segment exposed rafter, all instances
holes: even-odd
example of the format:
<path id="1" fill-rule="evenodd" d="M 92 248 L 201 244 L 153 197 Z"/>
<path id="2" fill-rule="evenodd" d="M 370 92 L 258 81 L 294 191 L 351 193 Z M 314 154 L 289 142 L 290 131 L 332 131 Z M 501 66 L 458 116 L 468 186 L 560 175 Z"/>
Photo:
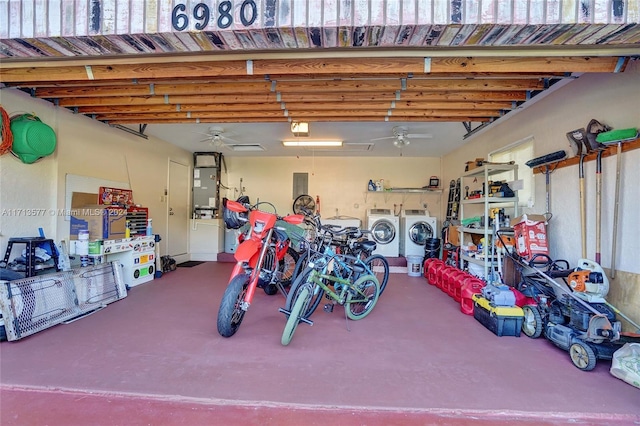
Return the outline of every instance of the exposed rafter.
<path id="1" fill-rule="evenodd" d="M 38 66 L 0 68 L 0 78 L 4 84 L 20 88 L 39 98 L 50 100 L 57 105 L 111 124 L 250 122 L 274 122 L 295 120 L 316 121 L 416 121 L 484 123 L 496 120 L 557 81 L 585 72 L 615 72 L 620 70 L 620 57 L 546 57 L 440 57 L 427 59 L 418 57 L 368 58 L 276 59 L 167 62 L 164 58 L 154 63 L 98 65 L 67 65 L 62 61 L 55 66 L 49 63 Z"/>

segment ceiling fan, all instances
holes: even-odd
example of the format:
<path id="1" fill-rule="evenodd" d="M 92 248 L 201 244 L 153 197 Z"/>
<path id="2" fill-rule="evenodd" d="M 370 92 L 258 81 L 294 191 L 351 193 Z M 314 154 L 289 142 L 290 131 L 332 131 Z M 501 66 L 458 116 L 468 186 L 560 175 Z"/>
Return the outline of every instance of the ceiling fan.
<path id="1" fill-rule="evenodd" d="M 396 126 L 392 128 L 393 136 L 371 139 L 371 141 L 383 140 L 388 139 L 393 139 L 393 143 L 396 147 L 401 148 L 410 144 L 411 139 L 429 139 L 434 136 L 430 134 L 412 134 L 408 133 L 408 129 L 403 126 Z"/>
<path id="2" fill-rule="evenodd" d="M 239 142 L 224 135 L 224 129 L 221 127 L 213 126 L 208 128 L 208 133 L 199 133 L 208 136 L 205 138 L 200 140 L 199 142 L 209 142 L 210 145 L 217 148 L 222 147 L 227 147 L 227 143 L 236 143 Z"/>

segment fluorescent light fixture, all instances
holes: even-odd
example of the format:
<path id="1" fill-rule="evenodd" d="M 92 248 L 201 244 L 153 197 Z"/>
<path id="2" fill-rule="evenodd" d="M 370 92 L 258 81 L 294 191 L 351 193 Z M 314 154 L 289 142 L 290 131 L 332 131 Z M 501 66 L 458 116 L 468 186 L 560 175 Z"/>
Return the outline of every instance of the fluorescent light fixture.
<path id="1" fill-rule="evenodd" d="M 308 137 L 309 135 L 309 123 L 307 122 L 295 122 L 295 121 L 291 123 L 291 131 L 294 136 L 299 137 Z"/>
<path id="2" fill-rule="evenodd" d="M 283 145 L 289 147 L 341 147 L 343 143 L 342 141 L 336 141 L 338 140 L 331 141 L 327 140 L 323 141 L 317 140 L 319 141 L 282 141 Z"/>

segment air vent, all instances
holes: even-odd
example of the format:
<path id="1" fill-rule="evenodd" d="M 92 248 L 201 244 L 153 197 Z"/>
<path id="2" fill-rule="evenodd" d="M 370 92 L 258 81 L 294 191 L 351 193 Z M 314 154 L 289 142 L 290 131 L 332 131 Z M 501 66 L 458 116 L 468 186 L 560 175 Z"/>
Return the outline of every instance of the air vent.
<path id="1" fill-rule="evenodd" d="M 249 151 L 265 151 L 265 149 L 262 145 L 258 144 L 230 144 L 228 145 L 227 145 L 231 150 L 236 151 L 242 151 L 246 152 Z"/>
<path id="2" fill-rule="evenodd" d="M 303 149 L 311 151 L 336 152 L 355 152 L 372 151 L 375 145 L 374 143 L 351 143 L 345 142 L 342 147 L 307 147 Z"/>

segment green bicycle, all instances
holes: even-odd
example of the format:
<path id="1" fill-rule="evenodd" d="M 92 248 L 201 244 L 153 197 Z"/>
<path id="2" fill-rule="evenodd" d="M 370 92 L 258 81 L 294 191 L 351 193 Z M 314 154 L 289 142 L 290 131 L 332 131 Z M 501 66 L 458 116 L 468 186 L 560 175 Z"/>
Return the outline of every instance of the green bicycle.
<path id="1" fill-rule="evenodd" d="M 368 268 L 360 259 L 349 256 L 335 254 L 330 247 L 326 247 L 324 255 L 309 262 L 307 269 L 297 277 L 289 293 L 287 306 L 291 306 L 290 312 L 280 307 L 279 312 L 285 313 L 288 317 L 282 336 L 281 343 L 285 346 L 289 344 L 299 323 L 303 322 L 313 326 L 313 321 L 309 320 L 307 313 L 310 305 L 322 294 L 339 304 L 344 306 L 346 315 L 349 319 L 358 320 L 367 316 L 376 305 L 380 291 L 379 283 L 375 275 L 366 272 Z"/>

